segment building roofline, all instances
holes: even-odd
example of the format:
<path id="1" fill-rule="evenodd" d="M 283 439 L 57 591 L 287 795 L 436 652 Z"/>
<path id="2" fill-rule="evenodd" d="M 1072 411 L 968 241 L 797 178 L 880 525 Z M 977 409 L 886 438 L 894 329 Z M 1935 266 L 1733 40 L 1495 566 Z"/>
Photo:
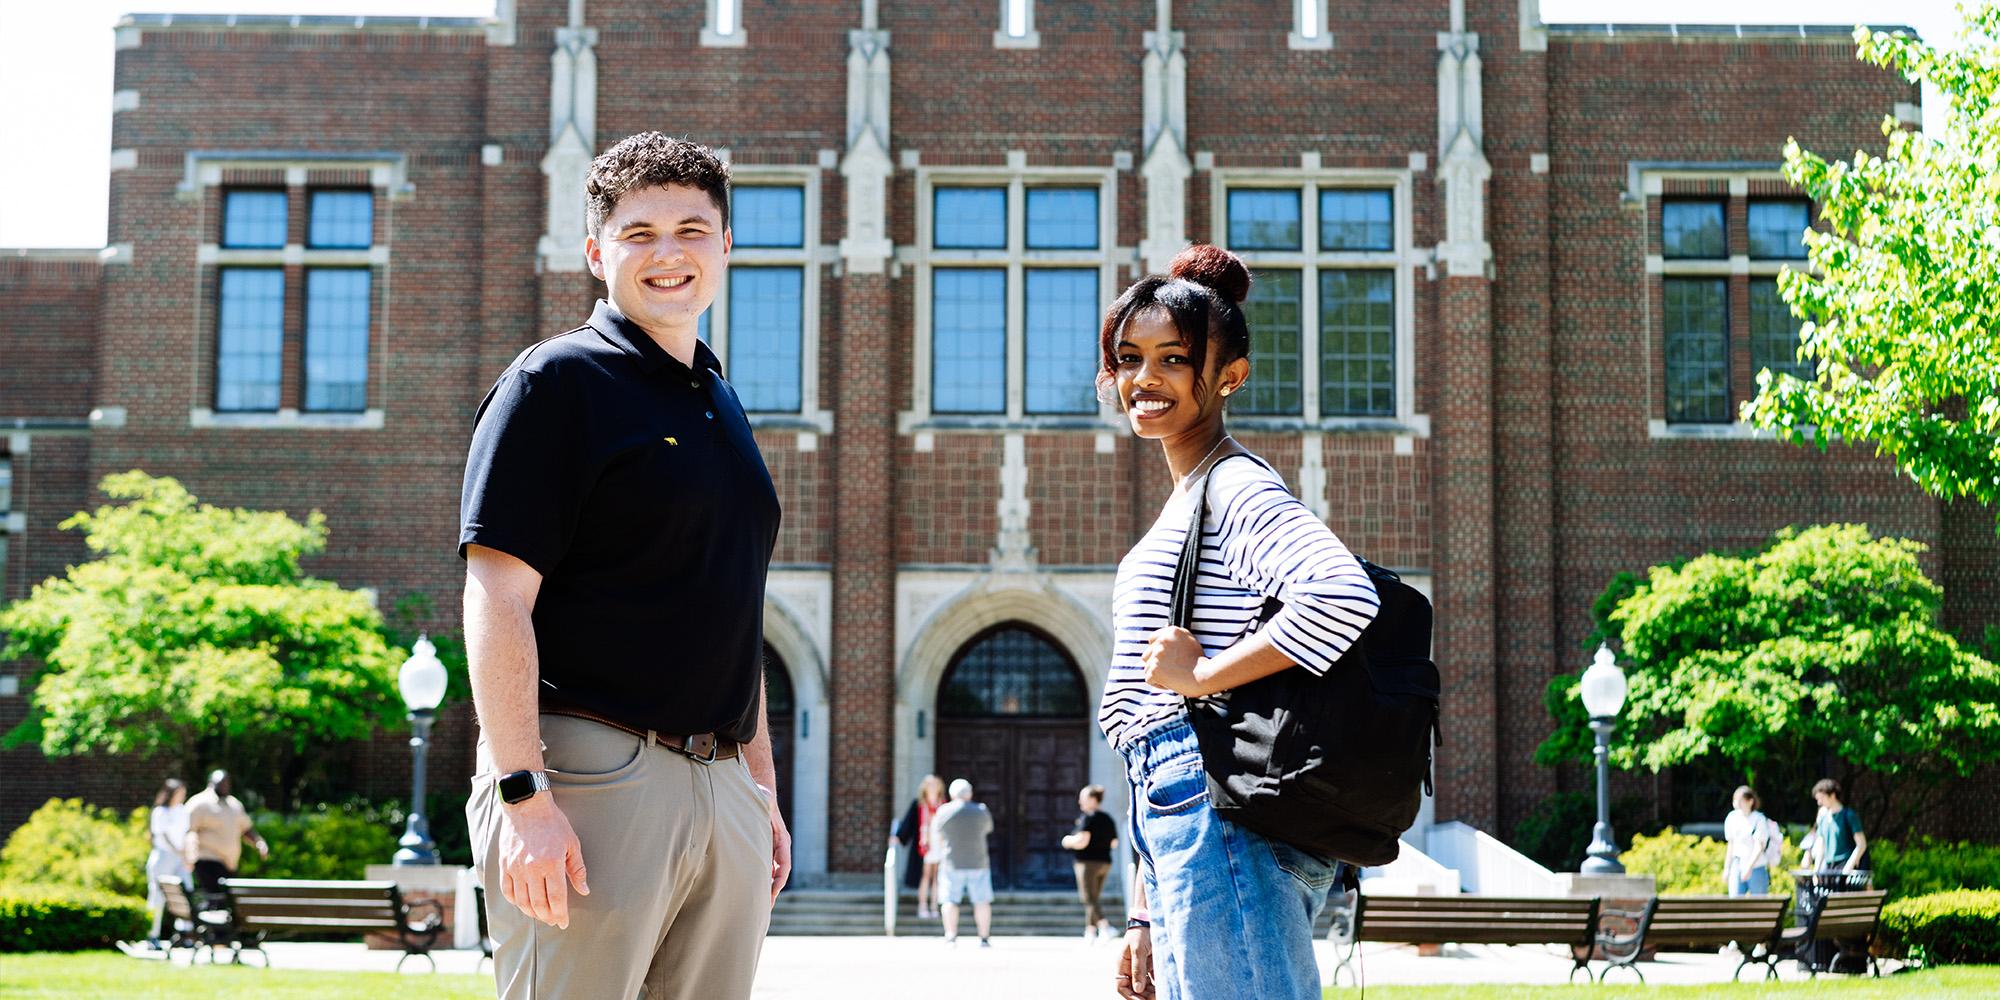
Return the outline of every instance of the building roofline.
<path id="1" fill-rule="evenodd" d="M 273 32 L 278 31 L 352 31 L 465 34 L 483 33 L 493 19 L 465 17 L 298 15 L 148 13 L 123 15 L 116 27 L 151 31 L 168 30 L 213 31 L 224 30 Z"/>
<path id="2" fill-rule="evenodd" d="M 1616 39 L 1655 40 L 1664 38 L 1693 41 L 1754 41 L 1787 39 L 1818 42 L 1851 41 L 1854 26 L 1838 24 L 1689 24 L 1667 23 L 1612 23 L 1592 22 L 1551 24 L 1545 26 L 1549 36 L 1585 40 L 1612 40 Z M 1900 32 L 1920 38 L 1915 28 L 1906 25 L 1872 24 L 1867 26 L 1871 32 Z"/>
<path id="3" fill-rule="evenodd" d="M 23 247 L 0 247 L 0 261 L 21 260 L 48 261 L 95 262 L 100 261 L 107 248 L 94 247 L 88 248 L 45 248 Z"/>

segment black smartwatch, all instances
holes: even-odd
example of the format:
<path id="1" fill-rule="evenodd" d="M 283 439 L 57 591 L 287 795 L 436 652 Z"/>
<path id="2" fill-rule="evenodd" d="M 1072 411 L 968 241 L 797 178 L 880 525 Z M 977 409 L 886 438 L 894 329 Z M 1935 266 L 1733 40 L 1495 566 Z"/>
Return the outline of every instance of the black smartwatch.
<path id="1" fill-rule="evenodd" d="M 545 772 L 539 771 L 520 770 L 502 776 L 496 784 L 503 803 L 514 804 L 524 801 L 549 788 L 549 781 Z"/>

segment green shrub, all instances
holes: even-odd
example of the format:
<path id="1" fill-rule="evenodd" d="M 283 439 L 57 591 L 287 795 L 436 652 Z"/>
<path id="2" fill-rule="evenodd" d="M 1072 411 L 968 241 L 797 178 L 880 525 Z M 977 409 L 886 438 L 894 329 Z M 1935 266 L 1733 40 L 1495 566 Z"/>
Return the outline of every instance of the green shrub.
<path id="1" fill-rule="evenodd" d="M 128 896 L 145 896 L 145 861 L 149 851 L 148 809 L 138 808 L 123 819 L 115 810 L 90 806 L 78 798 L 50 799 L 13 832 L 0 852 L 0 881 L 108 892 Z"/>
<path id="2" fill-rule="evenodd" d="M 17 885 L 0 883 L 0 952 L 69 951 L 110 947 L 116 941 L 137 939 L 145 933 L 150 921 L 142 899 L 99 891 L 74 889 L 42 885 Z"/>
<path id="3" fill-rule="evenodd" d="M 1883 908 L 1878 936 L 1881 949 L 1891 955 L 1917 955 L 1930 964 L 1987 964 L 2000 962 L 2000 890 L 1957 890 L 1895 900 Z"/>
<path id="4" fill-rule="evenodd" d="M 266 840 L 271 851 L 268 859 L 259 858 L 255 850 L 245 850 L 239 870 L 241 877 L 288 879 L 362 879 L 367 865 L 390 863 L 396 850 L 403 815 L 395 807 L 356 800 L 339 804 L 320 804 L 289 815 L 261 813 L 254 818 L 256 829 Z"/>
<path id="5" fill-rule="evenodd" d="M 2000 889 L 2000 846 L 1967 842 L 1951 842 L 1922 837 L 1906 845 L 1871 839 L 1864 860 L 1873 870 L 1875 887 L 1888 890 L 1891 900 L 1963 889 Z"/>
<path id="6" fill-rule="evenodd" d="M 1680 833 L 1669 827 L 1656 836 L 1637 835 L 1620 859 L 1629 874 L 1653 874 L 1659 895 L 1718 895 L 1729 891 L 1724 879 L 1726 844 L 1719 840 Z M 1799 864 L 1800 848 L 1795 838 L 1788 836 L 1783 853 L 1783 863 L 1771 872 L 1770 894 L 1793 894 L 1796 887 L 1789 870 Z"/>
<path id="7" fill-rule="evenodd" d="M 1573 872 L 1578 870 L 1592 837 L 1596 811 L 1594 795 L 1580 792 L 1562 792 L 1549 796 L 1516 825 L 1510 846 L 1555 872 Z M 1644 828 L 1637 819 L 1650 813 L 1650 805 L 1643 798 L 1624 798 L 1613 802 L 1611 810 L 1614 831 L 1627 836 Z"/>

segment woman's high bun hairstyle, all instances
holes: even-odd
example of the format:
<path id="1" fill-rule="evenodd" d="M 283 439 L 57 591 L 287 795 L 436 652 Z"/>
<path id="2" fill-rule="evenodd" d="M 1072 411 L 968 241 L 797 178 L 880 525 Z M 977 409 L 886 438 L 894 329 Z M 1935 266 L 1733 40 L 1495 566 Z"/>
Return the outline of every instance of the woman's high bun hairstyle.
<path id="1" fill-rule="evenodd" d="M 1212 343 L 1218 352 L 1218 367 L 1249 356 L 1249 334 L 1241 304 L 1247 298 L 1253 278 L 1241 259 L 1227 250 L 1208 244 L 1194 244 L 1181 251 L 1170 264 L 1167 275 L 1149 275 L 1134 283 L 1115 301 L 1108 312 L 1100 336 L 1101 359 L 1098 380 L 1100 397 L 1109 398 L 1117 366 L 1117 347 L 1131 318 L 1144 310 L 1157 307 L 1166 310 L 1179 332 L 1197 374 L 1197 387 L 1206 387 L 1207 355 Z"/>

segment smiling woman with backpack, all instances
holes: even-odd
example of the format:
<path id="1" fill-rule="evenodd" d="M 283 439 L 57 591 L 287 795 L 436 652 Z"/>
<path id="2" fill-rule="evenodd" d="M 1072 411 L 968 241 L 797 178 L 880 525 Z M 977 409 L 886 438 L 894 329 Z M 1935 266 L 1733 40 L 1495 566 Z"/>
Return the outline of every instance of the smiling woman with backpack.
<path id="1" fill-rule="evenodd" d="M 1312 949 L 1313 923 L 1338 872 L 1336 860 L 1226 820 L 1211 807 L 1209 779 L 1190 713 L 1217 713 L 1232 690 L 1295 669 L 1322 675 L 1337 663 L 1375 617 L 1380 603 L 1370 575 L 1334 534 L 1293 495 L 1270 466 L 1227 436 L 1223 402 L 1249 378 L 1249 335 L 1241 307 L 1252 279 L 1240 259 L 1213 246 L 1193 246 L 1177 256 L 1168 276 L 1143 277 L 1114 302 L 1103 328 L 1100 390 L 1115 401 L 1139 437 L 1160 442 L 1177 487 L 1154 525 L 1121 563 L 1113 596 L 1114 653 L 1098 717 L 1103 733 L 1125 757 L 1133 790 L 1132 836 L 1142 864 L 1115 983 L 1120 996 L 1318 998 L 1322 989 Z M 1190 604 L 1176 613 L 1178 583 L 1194 583 Z M 1196 516 L 1202 525 L 1198 548 L 1187 545 Z M 1199 553 L 1193 574 L 1178 568 Z"/>

